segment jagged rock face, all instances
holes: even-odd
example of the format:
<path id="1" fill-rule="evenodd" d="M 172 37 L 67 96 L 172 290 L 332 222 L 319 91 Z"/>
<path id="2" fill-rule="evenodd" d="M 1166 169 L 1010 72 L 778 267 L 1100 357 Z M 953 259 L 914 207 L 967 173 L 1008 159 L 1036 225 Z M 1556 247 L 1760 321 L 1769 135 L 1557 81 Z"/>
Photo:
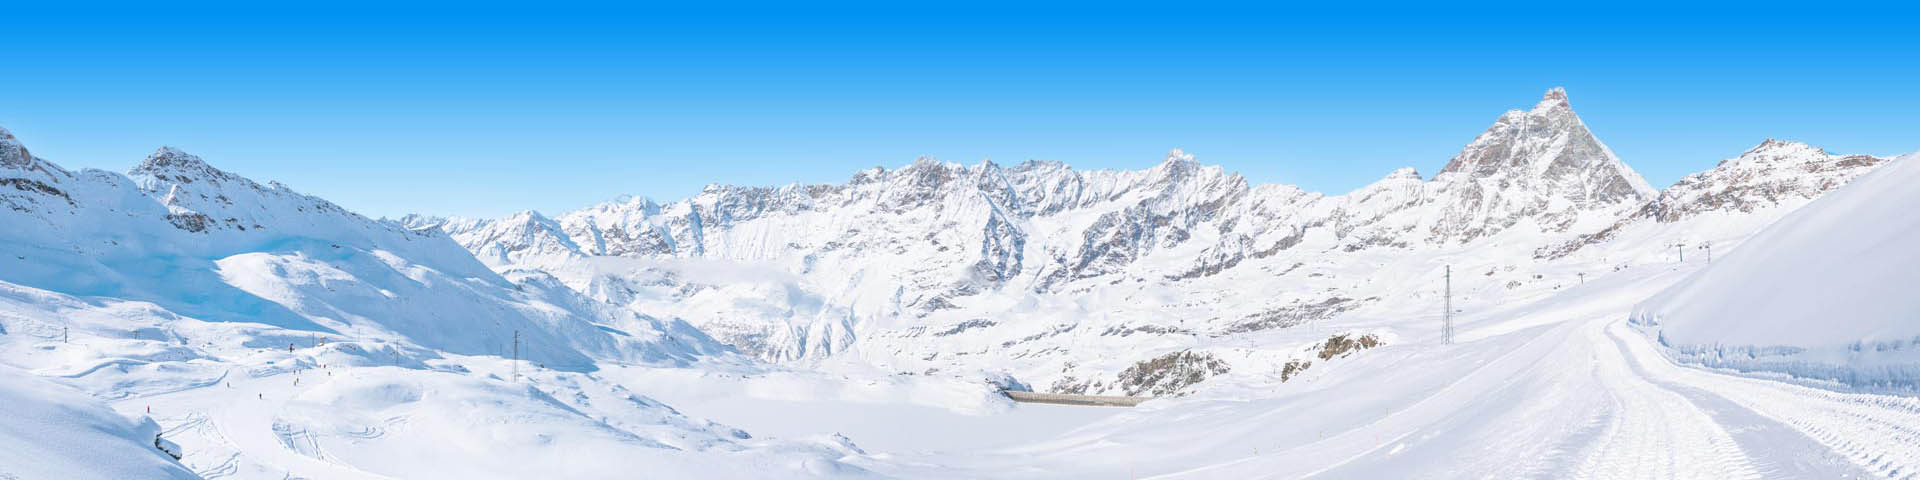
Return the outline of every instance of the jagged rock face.
<path id="1" fill-rule="evenodd" d="M 1585 212 L 1602 211 L 1616 212 L 1636 206 L 1653 197 L 1655 191 L 1596 138 L 1573 111 L 1563 89 L 1551 89 L 1531 111 L 1509 111 L 1447 164 L 1435 181 L 1442 184 L 1431 200 L 1442 205 L 1440 219 L 1430 230 L 1436 240 L 1468 241 L 1509 228 L 1523 218 L 1536 218 L 1543 227 L 1564 232 Z"/>
<path id="2" fill-rule="evenodd" d="M 526 211 L 498 220 L 480 220 L 457 218 L 444 218 L 409 215 L 399 220 L 400 224 L 414 231 L 441 230 L 473 252 L 478 259 L 491 266 L 502 267 L 514 265 L 539 263 L 539 255 L 557 256 L 562 259 L 581 258 L 586 255 L 557 222 L 534 211 Z"/>
<path id="3" fill-rule="evenodd" d="M 161 147 L 128 172 L 127 176 L 134 180 L 140 191 L 159 200 L 168 210 L 167 219 L 180 229 L 192 232 L 223 230 L 247 231 L 253 229 L 266 229 L 268 225 L 281 224 L 308 214 L 318 215 L 365 228 L 405 231 L 383 226 L 372 226 L 374 222 L 325 200 L 298 193 L 275 181 L 263 186 L 249 179 L 212 167 L 199 157 L 171 147 Z M 291 207 L 291 212 L 273 208 L 282 205 Z"/>
<path id="4" fill-rule="evenodd" d="M 789 359 L 852 350 L 870 336 L 904 353 L 933 336 L 916 334 L 919 322 L 958 322 L 985 317 L 997 322 L 956 336 L 1023 329 L 996 311 L 1035 298 L 1073 298 L 1136 284 L 1203 299 L 1240 279 L 1287 276 L 1293 281 L 1332 285 L 1306 293 L 1277 295 L 1238 310 L 1211 312 L 1205 326 L 1121 325 L 1113 328 L 1158 336 L 1286 328 L 1298 318 L 1335 316 L 1368 303 L 1373 295 L 1356 295 L 1309 264 L 1487 242 L 1527 226 L 1515 239 L 1571 238 L 1627 217 L 1657 196 L 1644 180 L 1609 151 L 1574 112 L 1563 90 L 1553 89 L 1529 111 L 1508 111 L 1430 179 L 1407 167 L 1348 194 L 1329 196 L 1286 185 L 1249 186 L 1243 178 L 1176 150 L 1153 168 L 1128 171 L 1080 171 L 1057 162 L 961 165 L 922 159 L 895 171 L 878 167 L 858 172 L 844 184 L 773 187 L 710 186 L 692 198 L 666 203 L 629 197 L 556 216 L 562 236 L 519 217 L 445 226 L 462 243 L 499 268 L 540 268 L 599 299 L 692 321 L 762 358 Z M 1016 352 L 1070 334 L 1053 329 L 989 343 L 982 352 Z M 711 265 L 755 265 L 754 274 L 716 277 L 699 271 Z M 589 264 L 606 256 L 655 262 L 611 270 Z"/>
<path id="5" fill-rule="evenodd" d="M 54 208 L 74 206 L 73 198 L 59 186 L 72 180 L 73 174 L 57 166 L 34 157 L 8 130 L 0 127 L 0 203 L 17 212 L 39 212 Z"/>
<path id="6" fill-rule="evenodd" d="M 1672 223 L 1707 211 L 1748 212 L 1794 200 L 1810 200 L 1842 185 L 1889 160 L 1869 155 L 1834 155 L 1804 143 L 1770 139 L 1734 158 L 1724 160 L 1710 170 L 1689 175 L 1662 192 L 1658 199 L 1637 215 L 1648 216 L 1662 223 Z"/>
<path id="7" fill-rule="evenodd" d="M 1193 162 L 1191 157 L 1177 152 L 1160 166 L 1143 172 L 1075 171 L 1058 164 L 1031 162 L 1006 170 L 988 161 L 971 167 L 922 160 L 897 171 L 878 169 L 861 172 L 845 185 L 770 187 L 711 186 L 694 198 L 661 206 L 643 198 L 606 203 L 561 216 L 558 221 L 569 242 L 545 241 L 547 246 L 504 245 L 488 235 L 470 236 L 466 232 L 493 231 L 491 224 L 442 224 L 470 249 L 517 251 L 577 250 L 587 255 L 719 259 L 739 261 L 789 261 L 800 267 L 877 251 L 937 258 L 891 269 L 928 273 L 920 282 L 963 294 L 998 288 L 1028 273 L 1046 278 L 1035 287 L 1046 291 L 1061 282 L 1116 273 L 1153 250 L 1183 244 L 1198 230 L 1223 220 L 1230 207 L 1246 197 L 1248 189 L 1241 177 Z M 1029 226 L 1036 218 L 1059 217 L 1078 214 L 1052 227 L 1080 239 L 1066 244 L 1031 245 Z M 1034 257 L 1050 260 L 1041 273 L 1034 270 Z M 483 223 L 523 223 L 518 217 Z"/>
<path id="8" fill-rule="evenodd" d="M 25 166 L 32 156 L 10 131 L 0 127 L 0 167 L 11 168 L 21 168 Z"/>
<path id="9" fill-rule="evenodd" d="M 1582 235 L 1563 243 L 1540 248 L 1535 256 L 1544 259 L 1562 258 L 1587 246 L 1611 240 L 1633 228 L 1646 228 L 1647 224 L 1673 224 L 1707 213 L 1750 214 L 1763 210 L 1778 211 L 1798 207 L 1886 163 L 1890 159 L 1866 155 L 1836 155 L 1804 143 L 1769 139 L 1736 157 L 1723 160 L 1712 169 L 1687 176 L 1661 192 L 1656 198 L 1603 229 Z"/>

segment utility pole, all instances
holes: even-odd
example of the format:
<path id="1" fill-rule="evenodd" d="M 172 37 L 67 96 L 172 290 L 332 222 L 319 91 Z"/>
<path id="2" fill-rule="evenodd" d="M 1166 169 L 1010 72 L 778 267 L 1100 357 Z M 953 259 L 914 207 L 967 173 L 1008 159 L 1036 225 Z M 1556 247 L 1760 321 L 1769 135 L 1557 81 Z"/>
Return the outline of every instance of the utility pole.
<path id="1" fill-rule="evenodd" d="M 1451 307 L 1451 280 L 1450 265 L 1446 265 L 1444 279 L 1445 287 L 1445 299 L 1443 305 L 1444 310 L 1443 315 L 1443 344 L 1453 344 L 1453 331 L 1452 318 L 1453 310 Z"/>
<path id="2" fill-rule="evenodd" d="M 1707 263 L 1711 263 L 1712 258 L 1711 253 L 1711 247 L 1709 243 L 1703 243 L 1697 247 L 1706 250 L 1707 254 Z"/>
<path id="3" fill-rule="evenodd" d="M 512 360 L 513 382 L 517 383 L 518 375 L 518 331 L 514 330 L 513 334 L 512 355 L 513 355 Z"/>
<path id="4" fill-rule="evenodd" d="M 1676 248 L 1678 253 L 1679 261 L 1680 263 L 1684 263 L 1684 249 L 1685 243 L 1681 242 L 1676 244 Z"/>
<path id="5" fill-rule="evenodd" d="M 1578 275 L 1580 279 L 1581 284 L 1584 284 L 1584 279 L 1585 273 L 1581 271 Z"/>
<path id="6" fill-rule="evenodd" d="M 63 337 L 62 343 L 64 344 L 69 342 L 69 332 L 68 334 L 69 327 L 63 325 L 63 333 L 62 337 Z"/>

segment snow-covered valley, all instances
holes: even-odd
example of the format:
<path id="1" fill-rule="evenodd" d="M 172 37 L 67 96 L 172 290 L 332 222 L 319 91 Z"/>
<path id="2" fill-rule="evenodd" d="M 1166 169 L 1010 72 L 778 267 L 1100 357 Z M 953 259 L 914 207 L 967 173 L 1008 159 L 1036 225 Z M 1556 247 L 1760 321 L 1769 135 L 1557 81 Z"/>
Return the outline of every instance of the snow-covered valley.
<path id="1" fill-rule="evenodd" d="M 23 413 L 0 418 L 0 478 L 1384 478 L 1813 478 L 1920 477 L 1920 307 L 1914 294 L 1918 155 L 1835 155 L 1805 144 L 1770 139 L 1664 189 L 1654 189 L 1594 135 L 1559 88 L 1528 109 L 1505 112 L 1433 177 L 1404 168 L 1343 196 L 1249 182 L 1178 150 L 1144 171 L 1078 170 L 1053 162 L 950 164 L 923 158 L 903 168 L 860 170 L 842 185 L 710 186 L 692 198 L 664 202 L 632 196 L 553 216 L 530 211 L 494 220 L 416 215 L 373 220 L 275 182 L 263 185 L 164 147 L 126 173 L 64 170 L 0 129 L 0 397 Z M 1156 397 L 1132 409 L 1012 403 L 1001 390 Z M 1443 304 L 1453 307 L 1454 343 L 1442 342 Z"/>

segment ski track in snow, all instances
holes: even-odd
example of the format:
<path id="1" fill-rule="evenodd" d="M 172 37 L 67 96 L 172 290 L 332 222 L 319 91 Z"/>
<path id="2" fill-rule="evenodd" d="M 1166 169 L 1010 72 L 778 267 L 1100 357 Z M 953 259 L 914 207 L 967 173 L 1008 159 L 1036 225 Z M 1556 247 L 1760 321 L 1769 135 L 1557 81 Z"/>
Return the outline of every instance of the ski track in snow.
<path id="1" fill-rule="evenodd" d="M 133 398 L 120 402 L 124 404 L 161 404 L 166 408 L 185 408 L 186 413 L 168 416 L 156 415 L 156 420 L 162 424 L 164 437 L 186 446 L 190 454 L 183 461 L 197 474 L 209 478 L 268 476 L 367 479 L 390 478 L 365 472 L 329 459 L 315 436 L 304 427 L 293 424 L 278 415 L 286 410 L 286 402 L 304 390 L 330 382 L 332 377 L 320 375 L 300 375 L 283 373 L 263 376 L 225 376 L 234 380 L 231 389 L 217 383 L 198 388 Z M 291 377 L 304 377 L 300 386 L 291 386 Z M 241 398 L 248 394 L 258 394 L 253 399 Z"/>
<path id="2" fill-rule="evenodd" d="M 1616 323 L 1611 326 L 1611 332 L 1622 349 L 1634 351 L 1634 356 L 1660 381 L 1688 386 L 1700 395 L 1716 395 L 1756 415 L 1785 424 L 1877 475 L 1896 478 L 1920 478 L 1920 399 L 1899 396 L 1837 392 L 1774 381 L 1723 374 L 1675 365 L 1665 359 L 1643 338 L 1623 338 L 1626 326 Z M 1770 455 L 1765 458 L 1786 458 L 1792 455 Z"/>

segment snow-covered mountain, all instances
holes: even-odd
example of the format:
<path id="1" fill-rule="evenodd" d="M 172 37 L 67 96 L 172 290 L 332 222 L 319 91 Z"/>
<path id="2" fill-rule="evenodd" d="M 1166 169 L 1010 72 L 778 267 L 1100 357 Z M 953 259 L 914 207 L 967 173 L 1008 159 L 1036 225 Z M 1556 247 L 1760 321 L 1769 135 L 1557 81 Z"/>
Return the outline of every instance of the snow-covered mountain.
<path id="1" fill-rule="evenodd" d="M 696 197 L 664 205 L 637 196 L 565 214 L 554 221 L 532 211 L 497 220 L 403 218 L 414 227 L 441 227 L 495 268 L 541 268 L 595 297 L 625 304 L 654 297 L 673 301 L 649 304 L 650 311 L 678 313 L 732 343 L 770 358 L 799 358 L 845 349 L 849 324 L 873 318 L 920 318 L 988 294 L 1045 294 L 1079 292 L 1123 282 L 1179 280 L 1218 274 L 1251 258 L 1266 258 L 1286 249 L 1355 251 L 1382 247 L 1403 249 L 1464 243 L 1521 225 L 1535 232 L 1567 232 L 1583 220 L 1597 229 L 1655 196 L 1645 182 L 1600 143 L 1573 112 L 1563 90 L 1553 89 L 1530 111 L 1507 111 L 1430 182 L 1406 168 L 1348 195 L 1329 197 L 1282 185 L 1249 187 L 1245 180 L 1176 150 L 1160 165 L 1144 171 L 1077 171 L 1059 163 L 1027 162 L 1007 169 L 989 161 L 969 166 L 922 160 L 899 170 L 874 169 L 858 173 L 846 184 L 772 188 L 711 186 Z M 795 277 L 771 294 L 744 294 L 766 308 L 681 310 L 663 304 L 726 304 L 698 298 L 721 286 L 685 280 L 682 270 L 716 263 L 746 263 Z M 604 257 L 652 260 L 608 269 Z M 792 308 L 796 305 L 831 304 L 831 309 Z M 667 259 L 697 259 L 701 262 L 657 263 Z"/>
<path id="2" fill-rule="evenodd" d="M 773 187 L 710 186 L 693 198 L 665 203 L 631 196 L 551 218 L 530 211 L 497 220 L 410 217 L 402 222 L 417 228 L 440 228 L 497 270 L 537 269 L 596 299 L 690 321 L 723 341 L 772 361 L 852 356 L 856 362 L 911 372 L 979 369 L 1009 372 L 1040 389 L 1120 393 L 1132 388 L 1122 371 L 1235 334 L 1272 331 L 1387 306 L 1381 299 L 1431 292 L 1442 273 L 1436 257 L 1468 257 L 1496 288 L 1485 295 L 1522 295 L 1556 285 L 1516 267 L 1558 259 L 1631 230 L 1618 248 L 1598 248 L 1579 261 L 1618 264 L 1659 260 L 1675 232 L 1631 223 L 1674 224 L 1709 211 L 1726 235 L 1703 240 L 1733 242 L 1814 197 L 1884 162 L 1873 156 L 1836 156 L 1775 141 L 1658 192 L 1607 148 L 1574 112 L 1564 90 L 1554 88 L 1531 109 L 1507 111 L 1429 180 L 1407 167 L 1345 195 L 1329 196 L 1286 185 L 1249 185 L 1244 178 L 1176 150 L 1150 169 L 1081 171 L 1054 162 L 951 164 L 923 158 L 897 171 L 877 168 L 859 172 L 844 184 Z"/>
<path id="3" fill-rule="evenodd" d="M 683 321 L 661 319 L 593 300 L 536 271 L 493 271 L 441 232 L 372 220 L 274 182 L 262 185 L 173 148 L 160 148 L 126 174 L 94 170 L 70 171 L 33 155 L 9 131 L 0 132 L 0 296 L 0 390 L 32 417 L 0 420 L 4 459 L 39 454 L 35 469 L 0 463 L 0 476 L 99 478 L 192 477 L 169 453 L 201 475 L 276 478 L 319 474 L 352 478 L 554 474 L 608 478 L 631 468 L 613 463 L 569 461 L 583 451 L 635 459 L 668 476 L 859 473 L 834 461 L 856 447 L 843 440 L 755 441 L 746 432 L 695 418 L 596 377 L 609 369 L 699 366 L 722 371 L 753 371 L 747 360 Z M 424 456 L 448 455 L 461 444 L 475 448 L 460 466 L 414 461 Z M 734 467 L 716 467 L 721 458 L 749 460 Z M 97 403 L 114 402 L 119 414 Z"/>
<path id="4" fill-rule="evenodd" d="M 1630 215 L 1601 230 L 1580 236 L 1570 241 L 1543 247 L 1536 254 L 1543 259 L 1556 259 L 1572 254 L 1589 245 L 1635 237 L 1654 237 L 1698 244 L 1714 241 L 1715 237 L 1743 236 L 1874 169 L 1890 159 L 1868 155 L 1836 155 L 1804 143 L 1769 139 L 1736 157 L 1723 160 L 1712 169 L 1687 176 L 1661 192 L 1659 196 Z M 1690 232 L 1680 233 L 1673 231 L 1683 225 Z"/>
<path id="5" fill-rule="evenodd" d="M 1915 379 L 1900 287 L 1903 195 L 1915 159 L 1830 154 L 1808 145 L 1772 140 L 1657 192 L 1603 146 L 1556 88 L 1531 109 L 1508 111 L 1429 179 L 1408 167 L 1342 196 L 1257 184 L 1176 150 L 1150 169 L 1084 171 L 1049 162 L 954 164 L 922 159 L 902 168 L 859 171 L 846 184 L 774 187 L 713 186 L 677 202 L 628 197 L 551 217 L 529 211 L 498 219 L 369 219 L 276 183 L 261 184 L 163 147 L 127 173 L 63 170 L 0 131 L 0 311 L 0 395 L 29 408 L 30 417 L 0 419 L 0 454 L 58 457 L 30 471 L 0 461 L 0 476 L 46 472 L 107 478 L 193 474 L 248 478 L 631 477 L 635 463 L 665 477 L 829 477 L 1404 476 L 1409 470 L 1471 477 L 1702 476 L 1773 473 L 1818 478 L 1913 472 L 1915 399 L 1863 394 L 1858 390 L 1909 392 Z M 1163 397 L 1121 415 L 1012 405 L 997 389 Z M 1660 357 L 1793 379 L 1828 390 L 1723 375 L 1661 361 Z M 1452 305 L 1458 343 L 1440 344 L 1440 305 Z M 1625 335 L 1629 307 L 1679 281 L 1631 315 L 1653 341 Z M 31 437 L 46 430 L 56 442 L 98 448 L 41 448 Z M 38 419 L 89 425 L 80 435 Z M 1773 262 L 1776 251 L 1812 261 Z"/>
<path id="6" fill-rule="evenodd" d="M 208 165 L 200 158 L 172 148 L 160 148 L 125 175 L 97 170 L 72 172 L 32 155 L 10 133 L 0 137 L 0 182 L 12 187 L 0 192 L 0 217 L 8 227 L 0 231 L 0 245 L 9 255 L 0 271 L 0 281 L 70 295 L 150 302 L 177 314 L 207 321 L 259 323 L 344 340 L 392 341 L 442 352 L 473 354 L 501 354 L 518 330 L 524 357 L 558 368 L 591 369 L 596 361 L 685 361 L 724 350 L 690 327 L 593 302 L 541 275 L 521 276 L 515 282 L 492 271 L 443 235 L 366 218 L 275 183 L 263 185 Z"/>

